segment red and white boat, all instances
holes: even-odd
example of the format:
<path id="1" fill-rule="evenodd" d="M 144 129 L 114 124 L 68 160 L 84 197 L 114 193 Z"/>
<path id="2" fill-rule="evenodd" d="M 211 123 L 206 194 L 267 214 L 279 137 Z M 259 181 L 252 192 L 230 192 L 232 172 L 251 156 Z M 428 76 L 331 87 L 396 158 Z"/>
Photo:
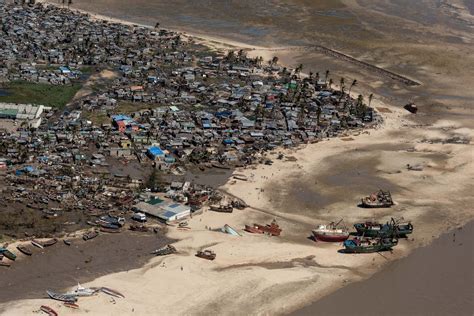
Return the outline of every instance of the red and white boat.
<path id="1" fill-rule="evenodd" d="M 340 222 L 336 224 L 333 222 L 327 225 L 318 225 L 318 227 L 312 231 L 315 241 L 336 242 L 341 242 L 347 240 L 349 236 L 349 232 L 347 228 L 343 227 L 337 227 Z"/>

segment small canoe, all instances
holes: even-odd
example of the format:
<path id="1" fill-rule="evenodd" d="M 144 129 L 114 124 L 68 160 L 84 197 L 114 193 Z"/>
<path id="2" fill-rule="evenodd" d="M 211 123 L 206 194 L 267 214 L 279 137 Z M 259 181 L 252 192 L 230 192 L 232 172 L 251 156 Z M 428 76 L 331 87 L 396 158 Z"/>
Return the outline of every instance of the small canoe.
<path id="1" fill-rule="evenodd" d="M 50 307 L 45 305 L 42 305 L 40 308 L 40 310 L 46 313 L 50 316 L 58 316 L 58 313 Z"/>
<path id="2" fill-rule="evenodd" d="M 3 255 L 5 257 L 13 261 L 16 260 L 16 255 L 7 249 L 3 248 L 1 248 L 0 251 Z"/>
<path id="3" fill-rule="evenodd" d="M 57 238 L 54 238 L 50 239 L 41 243 L 43 246 L 44 247 L 49 247 L 56 244 L 58 241 L 58 239 Z"/>
<path id="4" fill-rule="evenodd" d="M 70 246 L 71 245 L 71 241 L 64 239 L 63 241 L 65 245 Z"/>
<path id="5" fill-rule="evenodd" d="M 213 261 L 216 257 L 216 254 L 211 250 L 205 250 L 203 251 L 198 251 L 196 255 L 197 257 Z"/>
<path id="6" fill-rule="evenodd" d="M 65 302 L 70 302 L 74 303 L 77 301 L 77 297 L 74 295 L 66 294 L 62 294 L 56 293 L 48 290 L 46 291 L 48 295 L 48 296 L 52 299 Z"/>
<path id="7" fill-rule="evenodd" d="M 31 243 L 32 245 L 41 249 L 44 249 L 43 245 L 38 241 L 34 240 L 32 240 Z"/>
<path id="8" fill-rule="evenodd" d="M 163 256 L 171 254 L 178 252 L 177 251 L 175 247 L 171 245 L 166 245 L 168 246 L 163 247 L 152 252 L 150 253 L 158 256 Z"/>
<path id="9" fill-rule="evenodd" d="M 115 297 L 120 298 L 125 298 L 125 296 L 119 292 L 109 288 L 105 287 L 101 287 L 100 289 L 102 292 Z"/>
<path id="10" fill-rule="evenodd" d="M 74 309 L 79 309 L 79 305 L 78 305 L 74 303 L 69 302 L 65 302 L 63 305 L 66 307 Z"/>
<path id="11" fill-rule="evenodd" d="M 100 229 L 101 232 L 110 233 L 119 233 L 122 231 L 118 229 L 113 229 L 102 227 Z"/>
<path id="12" fill-rule="evenodd" d="M 83 240 L 87 241 L 88 240 L 92 239 L 98 236 L 98 232 L 95 231 L 91 231 L 86 233 L 83 235 Z"/>
<path id="13" fill-rule="evenodd" d="M 32 254 L 32 251 L 28 248 L 25 246 L 17 246 L 16 248 L 21 252 L 26 255 L 29 256 L 33 255 Z"/>

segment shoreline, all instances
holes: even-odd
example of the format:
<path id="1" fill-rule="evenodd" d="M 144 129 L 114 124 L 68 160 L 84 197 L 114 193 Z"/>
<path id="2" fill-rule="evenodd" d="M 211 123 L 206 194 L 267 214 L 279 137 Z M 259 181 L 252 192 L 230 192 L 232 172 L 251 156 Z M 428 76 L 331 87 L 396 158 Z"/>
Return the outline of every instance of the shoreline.
<path id="1" fill-rule="evenodd" d="M 362 266 L 370 265 L 372 257 L 368 257 L 360 259 L 352 259 L 354 257 L 344 256 L 339 265 L 318 256 L 330 255 L 336 247 L 332 245 L 324 245 L 323 249 L 312 250 L 319 245 L 310 244 L 305 240 L 299 238 L 295 231 L 299 231 L 298 224 L 304 223 L 309 227 L 316 223 L 330 218 L 327 214 L 317 214 L 317 220 L 304 214 L 296 213 L 289 214 L 277 211 L 273 211 L 262 214 L 261 210 L 268 210 L 272 199 L 263 197 L 259 192 L 268 192 L 273 183 L 273 179 L 257 178 L 267 176 L 273 169 L 277 175 L 273 178 L 282 179 L 288 179 L 288 174 L 284 172 L 280 173 L 276 172 L 277 169 L 290 169 L 283 163 L 278 163 L 271 167 L 259 165 L 256 170 L 250 169 L 237 169 L 235 173 L 242 173 L 251 175 L 253 187 L 247 183 L 239 182 L 233 183 L 232 177 L 222 188 L 228 192 L 242 198 L 246 201 L 252 201 L 251 206 L 252 211 L 246 211 L 238 212 L 230 217 L 219 214 L 211 213 L 213 218 L 209 218 L 209 216 L 197 217 L 190 222 L 194 231 L 184 233 L 172 230 L 169 234 L 169 238 L 180 238 L 177 244 L 183 247 L 188 255 L 192 255 L 194 248 L 206 246 L 207 240 L 216 238 L 220 244 L 212 246 L 224 253 L 223 261 L 203 268 L 204 272 L 192 264 L 197 264 L 192 256 L 166 259 L 151 259 L 144 267 L 128 272 L 138 275 L 142 272 L 151 274 L 158 264 L 165 262 L 173 271 L 172 275 L 179 278 L 179 265 L 191 265 L 191 271 L 198 274 L 198 279 L 187 276 L 202 285 L 206 275 L 212 275 L 211 281 L 219 287 L 224 285 L 218 281 L 219 276 L 214 272 L 215 268 L 238 272 L 234 277 L 241 277 L 239 271 L 239 265 L 246 265 L 252 269 L 252 279 L 246 281 L 255 282 L 259 280 L 266 284 L 260 289 L 258 283 L 251 283 L 259 290 L 270 292 L 268 297 L 286 297 L 294 300 L 297 296 L 284 293 L 287 288 L 278 282 L 274 283 L 271 279 L 281 277 L 285 270 L 289 270 L 283 278 L 285 282 L 291 285 L 295 280 L 304 285 L 309 280 L 322 283 L 319 289 L 326 293 L 330 293 L 352 281 L 357 281 L 361 276 L 365 279 L 377 271 L 383 270 L 386 265 L 384 259 L 375 257 L 376 268 L 370 267 L 367 272 Z M 410 126 L 416 125 L 403 110 L 389 104 L 375 102 L 376 106 L 389 108 L 392 113 L 384 115 L 384 126 L 378 130 L 368 132 L 372 135 L 363 135 L 355 136 L 353 141 L 346 142 L 339 139 L 332 139 L 328 142 L 324 141 L 323 144 L 331 144 L 323 149 L 324 153 L 312 153 L 322 144 L 311 144 L 299 149 L 294 155 L 298 157 L 297 162 L 291 164 L 291 170 L 313 170 L 314 165 L 311 160 L 323 163 L 326 158 L 339 155 L 345 152 L 345 147 L 369 146 L 373 140 L 371 136 L 378 136 L 379 143 L 383 143 L 391 133 L 401 129 L 403 124 Z M 282 241 L 278 240 L 261 240 L 257 237 L 246 235 L 244 246 L 226 236 L 220 236 L 216 237 L 216 233 L 205 231 L 204 226 L 208 225 L 215 227 L 227 223 L 239 227 L 244 224 L 248 217 L 257 220 L 263 219 L 267 220 L 271 214 L 282 215 L 286 228 L 289 232 L 288 236 Z M 281 262 L 292 262 L 296 259 L 308 258 L 308 253 L 317 252 L 315 267 L 311 262 L 302 266 L 297 264 L 293 267 L 285 269 L 262 268 L 268 263 L 277 260 Z M 422 242 L 417 240 L 417 245 L 406 246 L 396 252 L 397 258 L 403 257 L 415 250 L 418 246 L 428 242 L 430 233 L 424 231 L 421 235 Z M 288 312 L 295 309 L 295 307 L 287 306 L 282 309 L 277 306 L 265 306 L 255 312 L 266 313 L 265 307 L 276 313 Z M 295 247 L 295 239 L 299 240 L 296 244 L 297 250 L 290 251 L 290 255 L 274 254 L 264 248 L 274 247 L 282 252 L 287 252 L 287 248 Z M 123 273 L 113 274 L 100 278 L 120 284 Z M 338 276 L 334 280 L 322 274 L 327 273 L 328 266 L 335 273 L 341 273 L 342 277 Z M 311 290 L 301 294 L 305 298 L 300 301 L 314 301 L 310 296 L 315 294 Z M 348 207 L 349 203 L 335 201 L 336 205 L 329 209 L 333 211 L 339 207 Z M 225 246 L 232 246 L 243 259 L 226 250 Z M 125 313 L 125 309 L 129 307 L 124 304 L 119 304 L 120 309 L 114 311 L 120 314 Z M 213 295 L 220 295 L 215 291 L 210 291 L 203 299 L 212 299 Z M 357 271 L 363 271 L 360 275 L 353 276 L 351 264 L 355 265 Z M 92 312 L 96 311 L 92 302 L 84 303 Z M 251 55 L 259 50 L 257 46 L 249 46 Z M 214 301 L 209 304 L 212 311 L 219 311 L 218 307 L 213 307 Z M 151 311 L 152 305 L 141 310 L 143 312 Z M 16 311 L 22 310 L 27 311 L 14 303 Z M 311 273 L 305 273 L 301 267 L 311 269 Z M 421 218 L 426 212 L 413 213 Z M 166 293 L 160 286 L 155 285 L 162 294 Z M 245 253 L 246 247 L 250 247 L 251 255 Z M 403 197 L 402 202 L 410 199 L 410 193 L 407 197 Z M 272 289 L 275 285 L 279 289 L 273 294 Z M 240 281 L 238 289 L 246 288 Z M 155 275 L 163 277 L 162 273 L 155 271 Z M 199 304 L 199 300 L 190 300 L 195 304 Z M 248 289 L 251 295 L 259 294 Z M 133 297 L 132 304 L 136 303 L 137 297 Z M 87 284 L 97 284 L 98 279 Z M 193 309 L 183 309 L 182 312 L 188 312 Z M 394 162 L 390 162 L 392 170 L 397 169 L 392 166 Z M 264 189 L 264 191 L 258 191 L 251 188 Z M 252 248 L 252 243 L 256 243 L 259 245 Z M 424 150 L 423 146 L 418 146 L 420 151 Z M 351 259 L 349 264 L 345 263 L 346 259 Z M 262 281 L 259 272 L 265 276 Z M 228 45 L 235 42 L 231 41 L 223 45 Z M 247 217 L 243 212 L 251 213 Z M 396 122 L 400 116 L 402 121 Z M 314 273 L 318 277 L 314 281 Z M 451 226 L 456 226 L 456 223 L 451 223 Z M 314 263 L 314 258 L 308 260 Z M 391 118 L 387 121 L 386 115 Z M 147 287 L 151 290 L 156 287 Z M 272 49 L 259 47 L 259 49 Z M 204 219 L 206 224 L 200 222 Z M 192 287 L 188 282 L 183 282 Z M 431 134 L 437 134 L 437 130 Z M 331 170 L 331 168 L 325 167 L 325 169 Z M 311 219 L 309 224 L 307 218 Z M 288 156 L 293 154 L 288 152 Z M 263 252 L 263 256 L 258 255 Z M 301 307 L 304 302 L 300 302 Z M 171 282 L 172 278 L 167 280 Z M 274 269 L 277 273 L 272 272 Z M 263 269 L 268 271 L 260 271 Z M 388 157 L 383 157 L 388 160 Z M 300 167 L 302 165 L 307 167 Z"/>

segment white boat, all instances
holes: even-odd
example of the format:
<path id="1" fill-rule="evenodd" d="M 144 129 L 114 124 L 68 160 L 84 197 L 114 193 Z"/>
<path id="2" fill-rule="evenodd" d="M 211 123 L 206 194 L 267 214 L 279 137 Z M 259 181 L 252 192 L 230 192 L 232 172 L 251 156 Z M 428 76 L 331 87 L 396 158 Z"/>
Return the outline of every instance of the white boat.
<path id="1" fill-rule="evenodd" d="M 78 285 L 76 289 L 75 289 L 71 292 L 67 293 L 68 295 L 81 296 L 91 296 L 95 294 L 96 294 L 97 290 L 95 289 L 90 288 L 86 288 L 82 286 L 78 283 Z"/>

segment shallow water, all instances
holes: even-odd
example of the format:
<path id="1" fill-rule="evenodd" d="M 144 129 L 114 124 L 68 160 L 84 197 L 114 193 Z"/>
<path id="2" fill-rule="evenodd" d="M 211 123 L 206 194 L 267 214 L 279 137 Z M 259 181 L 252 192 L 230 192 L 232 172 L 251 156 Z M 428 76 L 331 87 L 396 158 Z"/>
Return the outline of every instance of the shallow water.
<path id="1" fill-rule="evenodd" d="M 312 315 L 456 315 L 472 315 L 474 311 L 474 277 L 472 269 L 474 265 L 474 245 L 472 237 L 474 233 L 474 221 L 460 229 L 456 229 L 443 235 L 429 246 L 419 249 L 407 257 L 392 263 L 384 270 L 375 274 L 369 280 L 351 284 L 320 300 L 294 313 L 295 316 Z"/>

